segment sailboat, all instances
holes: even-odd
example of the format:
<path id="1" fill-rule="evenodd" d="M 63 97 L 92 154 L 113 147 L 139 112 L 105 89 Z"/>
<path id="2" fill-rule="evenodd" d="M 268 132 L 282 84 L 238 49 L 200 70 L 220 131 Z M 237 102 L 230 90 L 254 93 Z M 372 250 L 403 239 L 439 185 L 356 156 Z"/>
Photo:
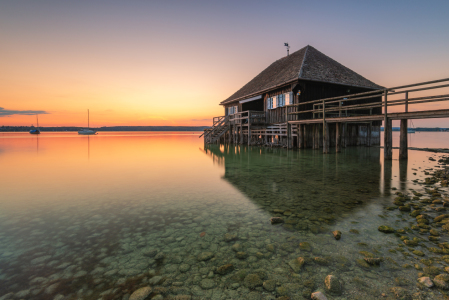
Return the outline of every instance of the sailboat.
<path id="1" fill-rule="evenodd" d="M 85 135 L 92 135 L 96 134 L 96 131 L 90 129 L 89 126 L 90 128 L 89 121 L 89 108 L 88 110 L 88 127 L 87 129 L 83 129 L 79 131 L 78 130 L 78 134 Z"/>
<path id="2" fill-rule="evenodd" d="M 33 129 L 28 132 L 31 134 L 40 134 L 38 119 L 38 115 L 36 115 L 37 121 L 37 125 L 36 129 Z"/>

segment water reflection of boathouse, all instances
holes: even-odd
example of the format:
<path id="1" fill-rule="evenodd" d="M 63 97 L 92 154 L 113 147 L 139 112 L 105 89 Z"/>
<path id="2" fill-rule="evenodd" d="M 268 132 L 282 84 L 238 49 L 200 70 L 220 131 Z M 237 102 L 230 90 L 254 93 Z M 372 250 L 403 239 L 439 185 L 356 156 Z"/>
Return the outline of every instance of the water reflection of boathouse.
<path id="1" fill-rule="evenodd" d="M 212 157 L 213 161 L 224 167 L 224 174 L 223 179 L 230 183 L 260 207 L 271 212 L 276 208 L 304 213 L 308 211 L 319 212 L 323 217 L 332 216 L 350 211 L 365 204 L 369 203 L 383 192 L 379 189 L 385 186 L 388 190 L 390 186 L 380 182 L 383 170 L 380 161 L 380 152 L 378 148 L 365 147 L 349 148 L 337 155 L 323 156 L 321 152 L 308 149 L 297 151 L 289 151 L 279 148 L 270 148 L 250 147 L 242 145 L 205 145 L 204 152 Z"/>

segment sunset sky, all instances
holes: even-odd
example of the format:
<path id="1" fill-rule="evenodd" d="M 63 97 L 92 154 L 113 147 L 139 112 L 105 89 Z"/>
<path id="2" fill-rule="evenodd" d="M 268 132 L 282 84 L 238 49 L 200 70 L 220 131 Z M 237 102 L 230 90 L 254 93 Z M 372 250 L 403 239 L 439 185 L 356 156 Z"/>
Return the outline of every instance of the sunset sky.
<path id="1" fill-rule="evenodd" d="M 209 1 L 0 1 L 0 125 L 35 125 L 34 113 L 39 113 L 40 126 L 86 126 L 87 108 L 91 111 L 91 126 L 138 125 L 210 125 L 211 117 L 223 115 L 223 108 L 218 105 L 274 61 L 286 55 L 283 43 L 288 42 L 293 52 L 305 46 L 310 45 L 377 84 L 387 87 L 449 77 L 449 1 Z M 414 121 L 415 126 L 434 126 L 449 127 L 449 119 Z M 434 103 L 426 109 L 443 108 L 443 103 Z"/>

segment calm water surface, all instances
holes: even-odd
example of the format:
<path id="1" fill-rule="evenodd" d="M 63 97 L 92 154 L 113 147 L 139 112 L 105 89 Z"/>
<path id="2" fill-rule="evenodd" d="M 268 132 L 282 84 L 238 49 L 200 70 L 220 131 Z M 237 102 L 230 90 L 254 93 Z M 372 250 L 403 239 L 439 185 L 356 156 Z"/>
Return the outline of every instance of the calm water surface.
<path id="1" fill-rule="evenodd" d="M 410 151 L 408 162 L 393 161 L 383 164 L 382 150 L 377 147 L 346 148 L 339 154 L 322 155 L 320 151 L 234 146 L 204 146 L 199 133 L 109 132 L 93 136 L 79 136 L 75 133 L 43 133 L 38 137 L 25 133 L 0 133 L 0 292 L 0 299 L 127 299 L 139 287 L 151 286 L 157 300 L 190 294 L 195 299 L 273 299 L 285 295 L 293 299 L 310 299 L 310 292 L 322 291 L 331 299 L 379 299 L 384 292 L 384 299 L 395 299 L 389 288 L 400 286 L 412 293 L 417 292 L 416 281 L 421 258 L 394 250 L 404 246 L 398 236 L 381 233 L 376 229 L 381 225 L 389 225 L 397 229 L 410 226 L 412 219 L 407 213 L 386 210 L 392 203 L 397 190 L 408 194 L 412 190 L 424 193 L 424 185 L 412 181 L 425 179 L 424 169 L 437 168 L 437 162 L 427 160 L 440 155 L 419 151 Z M 415 147 L 449 148 L 449 133 L 420 133 L 412 135 L 409 143 Z M 342 283 L 342 295 L 332 295 L 325 290 L 324 280 L 328 274 L 336 275 Z M 385 259 L 379 267 L 368 266 L 361 261 L 367 254 Z M 423 299 L 445 299 L 438 290 L 425 290 Z M 282 216 L 286 222 L 281 225 L 271 225 L 270 218 L 274 216 Z M 343 237 L 337 242 L 330 233 L 340 229 Z M 425 246 L 405 251 L 421 250 L 429 257 L 433 255 Z M 303 257 L 306 263 L 297 270 L 296 257 Z M 436 265 L 443 267 L 447 265 L 442 261 Z M 218 268 L 231 263 L 231 268 Z M 395 149 L 392 157 L 399 157 Z"/>

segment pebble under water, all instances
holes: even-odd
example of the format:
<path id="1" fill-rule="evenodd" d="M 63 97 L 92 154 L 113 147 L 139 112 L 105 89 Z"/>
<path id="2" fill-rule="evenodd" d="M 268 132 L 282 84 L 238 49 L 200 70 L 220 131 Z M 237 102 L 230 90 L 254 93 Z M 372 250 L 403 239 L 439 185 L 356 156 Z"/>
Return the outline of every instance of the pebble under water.
<path id="1" fill-rule="evenodd" d="M 204 146 L 196 134 L 118 134 L 80 138 L 69 134 L 30 138 L 18 134 L 0 138 L 0 165 L 4 166 L 0 181 L 2 188 L 0 208 L 0 299 L 311 299 L 312 293 L 321 292 L 328 299 L 447 299 L 449 284 L 449 249 L 445 210 L 449 204 L 444 155 L 410 150 L 409 160 L 384 162 L 379 147 L 355 147 L 343 149 L 342 153 L 324 155 L 318 150 L 293 150 L 239 146 Z M 427 276 L 435 286 L 429 288 L 417 280 Z M 392 229 L 391 234 L 379 231 L 380 225 Z M 276 224 L 270 223 L 271 217 L 279 217 L 283 222 Z M 341 231 L 341 238 L 336 240 L 332 232 Z"/>

